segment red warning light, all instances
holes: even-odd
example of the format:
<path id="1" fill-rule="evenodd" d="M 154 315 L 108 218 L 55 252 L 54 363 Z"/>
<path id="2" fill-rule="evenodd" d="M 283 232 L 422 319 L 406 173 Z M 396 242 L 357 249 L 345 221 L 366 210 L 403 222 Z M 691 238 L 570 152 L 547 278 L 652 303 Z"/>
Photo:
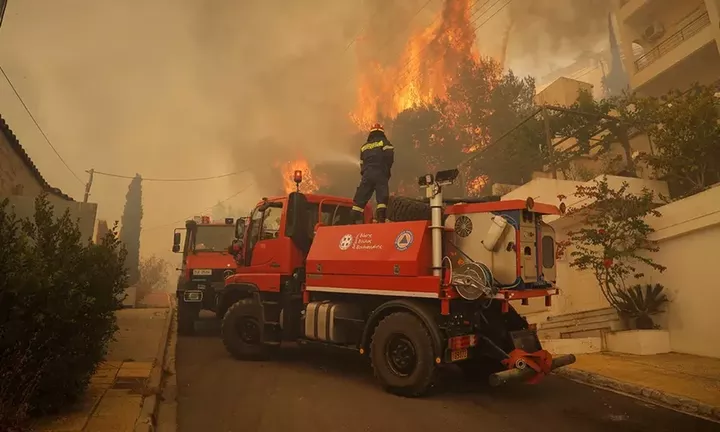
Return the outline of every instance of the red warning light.
<path id="1" fill-rule="evenodd" d="M 302 181 L 302 176 L 303 174 L 301 170 L 295 170 L 293 175 L 293 179 L 295 183 L 301 183 Z"/>

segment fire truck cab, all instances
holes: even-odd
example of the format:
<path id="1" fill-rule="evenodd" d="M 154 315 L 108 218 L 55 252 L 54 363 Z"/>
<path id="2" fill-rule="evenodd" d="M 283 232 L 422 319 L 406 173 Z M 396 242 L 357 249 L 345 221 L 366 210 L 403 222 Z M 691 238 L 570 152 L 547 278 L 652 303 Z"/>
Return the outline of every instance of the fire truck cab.
<path id="1" fill-rule="evenodd" d="M 235 236 L 234 222 L 233 218 L 227 218 L 222 221 L 214 222 L 207 216 L 197 216 L 192 220 L 186 221 L 184 239 L 181 246 L 182 234 L 182 228 L 178 228 L 174 231 L 172 252 L 182 253 L 181 273 L 178 279 L 176 293 L 178 305 L 178 332 L 182 334 L 189 334 L 193 332 L 195 323 L 201 310 L 209 310 L 215 312 L 218 318 L 222 317 L 217 308 L 218 295 L 224 284 L 224 279 L 233 274 L 236 266 L 235 258 L 228 248 Z"/>
<path id="2" fill-rule="evenodd" d="M 559 293 L 555 285 L 554 233 L 542 216 L 560 212 L 556 206 L 521 200 L 502 201 L 465 199 L 453 202 L 443 199 L 442 187 L 453 183 L 459 171 L 449 170 L 419 177 L 418 184 L 425 190 L 431 218 L 390 217 L 396 222 L 371 223 L 371 209 L 365 208 L 365 224 L 352 224 L 349 215 L 351 200 L 295 192 L 286 197 L 262 200 L 251 214 L 249 224 L 239 220 L 235 226 L 243 262 L 234 275 L 227 277 L 220 304 L 225 311 L 221 326 L 222 340 L 229 353 L 237 359 L 267 358 L 284 342 L 349 349 L 368 356 L 379 382 L 389 392 L 408 397 L 424 395 L 433 384 L 440 366 L 456 363 L 471 379 L 487 379 L 492 386 L 514 381 L 536 383 L 552 370 L 575 362 L 574 355 L 554 357 L 543 349 L 535 331 L 509 302 L 541 298 L 550 306 L 551 297 Z"/>

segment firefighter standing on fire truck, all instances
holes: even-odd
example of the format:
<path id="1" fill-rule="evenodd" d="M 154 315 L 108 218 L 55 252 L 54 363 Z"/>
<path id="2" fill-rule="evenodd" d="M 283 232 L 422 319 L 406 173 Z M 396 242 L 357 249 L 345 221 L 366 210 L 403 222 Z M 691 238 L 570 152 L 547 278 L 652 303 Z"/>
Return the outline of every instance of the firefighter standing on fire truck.
<path id="1" fill-rule="evenodd" d="M 353 207 L 356 223 L 362 223 L 364 208 L 374 192 L 377 203 L 376 220 L 381 223 L 385 222 L 387 208 L 389 197 L 389 182 L 391 175 L 391 169 L 394 162 L 394 148 L 385 135 L 383 127 L 379 124 L 375 124 L 371 129 L 366 142 L 361 148 L 360 153 L 361 181 L 356 191 L 353 201 Z"/>

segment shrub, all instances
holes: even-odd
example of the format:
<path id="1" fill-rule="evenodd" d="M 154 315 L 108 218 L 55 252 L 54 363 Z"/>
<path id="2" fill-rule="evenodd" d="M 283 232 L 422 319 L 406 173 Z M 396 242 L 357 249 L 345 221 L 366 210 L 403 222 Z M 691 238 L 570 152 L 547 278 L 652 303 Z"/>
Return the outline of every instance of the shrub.
<path id="1" fill-rule="evenodd" d="M 98 244 L 82 242 L 79 230 L 67 211 L 57 219 L 45 195 L 36 198 L 34 218 L 21 220 L 14 215 L 6 200 L 0 204 L 0 289 L 0 430 L 10 430 L 29 415 L 51 413 L 66 405 L 74 402 L 82 395 L 98 365 L 104 358 L 108 345 L 117 329 L 114 313 L 119 307 L 118 297 L 127 285 L 127 274 L 124 266 L 125 254 L 116 237 L 116 227 Z"/>
<path id="2" fill-rule="evenodd" d="M 162 291 L 166 290 L 168 283 L 168 272 L 171 264 L 164 259 L 154 255 L 140 260 L 139 275 L 139 279 L 136 285 L 138 290 L 137 299 L 142 300 L 148 294 L 154 291 Z"/>
<path id="3" fill-rule="evenodd" d="M 608 303 L 621 313 L 625 313 L 622 303 L 627 292 L 628 281 L 644 277 L 641 267 L 663 272 L 666 268 L 650 258 L 648 254 L 659 251 L 658 244 L 648 238 L 655 231 L 647 222 L 648 218 L 661 216 L 653 204 L 654 194 L 645 188 L 639 195 L 629 191 L 629 185 L 626 181 L 617 189 L 610 188 L 606 176 L 589 186 L 578 186 L 575 196 L 589 204 L 570 210 L 567 214 L 578 216 L 582 228 L 568 232 L 569 241 L 562 246 L 572 245 L 570 267 L 593 272 L 600 288 Z"/>

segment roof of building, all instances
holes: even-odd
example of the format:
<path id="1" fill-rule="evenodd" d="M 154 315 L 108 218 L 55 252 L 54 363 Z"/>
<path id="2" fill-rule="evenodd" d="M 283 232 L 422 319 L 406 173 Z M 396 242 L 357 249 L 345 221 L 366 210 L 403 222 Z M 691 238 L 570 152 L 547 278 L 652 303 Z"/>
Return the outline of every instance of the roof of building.
<path id="1" fill-rule="evenodd" d="M 55 188 L 49 185 L 22 146 L 19 141 L 2 116 L 0 114 L 0 131 L 7 140 L 11 147 L 27 167 L 44 190 L 49 193 L 69 201 L 75 201 L 71 197 L 63 193 L 59 188 Z"/>

